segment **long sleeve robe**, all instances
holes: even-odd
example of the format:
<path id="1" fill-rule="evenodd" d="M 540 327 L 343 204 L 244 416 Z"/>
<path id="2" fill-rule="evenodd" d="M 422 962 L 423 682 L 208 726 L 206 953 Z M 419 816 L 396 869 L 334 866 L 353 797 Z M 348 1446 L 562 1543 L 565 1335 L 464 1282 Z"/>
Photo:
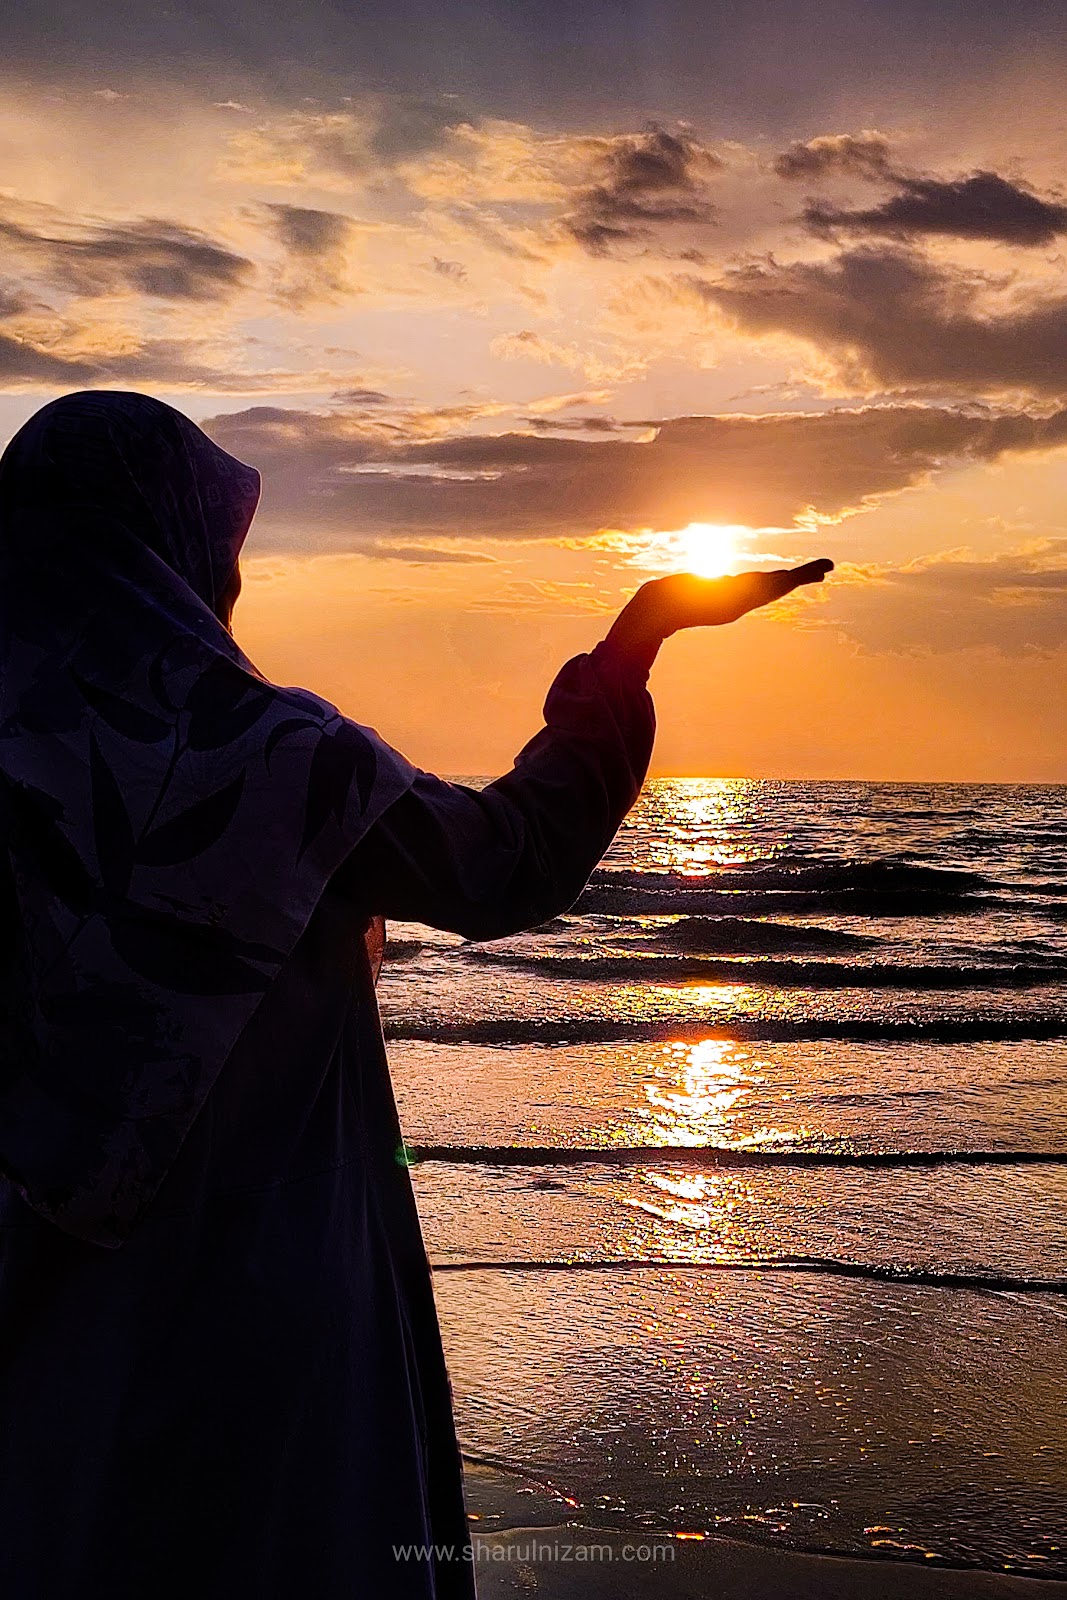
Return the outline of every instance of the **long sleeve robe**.
<path id="1" fill-rule="evenodd" d="M 363 931 L 370 915 L 416 920 L 483 940 L 531 927 L 570 906 L 637 795 L 650 757 L 654 720 L 643 669 L 604 644 L 565 665 L 546 698 L 545 724 L 507 775 L 480 792 L 422 774 L 369 831 L 327 887 L 304 935 L 238 1041 L 154 1200 L 126 1243 L 110 1251 L 57 1230 L 0 1178 L 0 1593 L 4 1600 L 190 1600 L 425 1600 L 474 1594 L 460 1462 L 430 1276 L 398 1127 Z M 437 1555 L 397 1557 L 397 1546 L 432 1546 Z"/>

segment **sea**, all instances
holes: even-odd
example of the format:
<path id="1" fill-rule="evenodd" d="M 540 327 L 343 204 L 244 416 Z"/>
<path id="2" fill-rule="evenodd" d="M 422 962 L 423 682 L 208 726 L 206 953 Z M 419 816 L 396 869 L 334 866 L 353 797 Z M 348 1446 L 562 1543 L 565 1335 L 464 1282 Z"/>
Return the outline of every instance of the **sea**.
<path id="1" fill-rule="evenodd" d="M 403 1132 L 433 1274 L 465 1457 L 552 1490 L 580 1523 L 648 1532 L 719 1534 L 793 1548 L 1067 1577 L 1067 788 L 691 779 L 651 781 L 579 900 L 567 914 L 520 936 L 480 944 L 411 924 L 391 924 L 380 996 Z"/>

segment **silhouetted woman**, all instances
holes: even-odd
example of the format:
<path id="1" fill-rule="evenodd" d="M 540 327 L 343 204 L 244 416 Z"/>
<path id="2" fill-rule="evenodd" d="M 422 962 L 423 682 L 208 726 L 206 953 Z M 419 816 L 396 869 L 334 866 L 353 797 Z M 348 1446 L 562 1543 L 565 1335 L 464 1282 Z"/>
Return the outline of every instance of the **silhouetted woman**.
<path id="1" fill-rule="evenodd" d="M 229 633 L 239 554 L 257 502 L 260 478 L 168 406 L 139 395 L 86 391 L 45 406 L 18 432 L 0 462 L 0 930 L 0 1594 L 7 1600 L 162 1600 L 467 1596 L 473 1592 L 457 1445 L 427 1263 L 400 1141 L 374 993 L 374 935 L 384 914 L 490 939 L 541 922 L 571 904 L 640 790 L 655 728 L 645 680 L 659 641 L 680 626 L 725 621 L 822 574 L 828 564 L 717 583 L 681 578 L 645 585 L 594 651 L 568 662 L 549 691 L 542 728 L 507 775 L 480 793 L 432 778 L 316 695 L 267 683 Z M 453 1545 L 455 1558 L 396 1559 L 395 1545 Z"/>

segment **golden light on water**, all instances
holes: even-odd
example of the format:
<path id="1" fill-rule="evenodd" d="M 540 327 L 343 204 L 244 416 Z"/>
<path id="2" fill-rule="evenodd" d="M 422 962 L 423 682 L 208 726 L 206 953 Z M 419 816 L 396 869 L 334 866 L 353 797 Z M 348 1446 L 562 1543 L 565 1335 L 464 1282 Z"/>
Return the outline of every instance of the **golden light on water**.
<path id="1" fill-rule="evenodd" d="M 710 1039 L 693 1044 L 674 1043 L 667 1047 L 674 1071 L 673 1081 L 648 1083 L 645 1090 L 648 1103 L 655 1111 L 669 1142 L 686 1143 L 727 1136 L 730 1112 L 752 1092 L 753 1086 L 762 1080 L 748 1052 L 728 1040 Z"/>
<path id="2" fill-rule="evenodd" d="M 655 1066 L 643 1086 L 644 1103 L 628 1136 L 638 1140 L 654 1129 L 657 1143 L 689 1148 L 703 1146 L 754 1149 L 809 1145 L 817 1136 L 814 1129 L 798 1121 L 781 1126 L 766 1118 L 768 1062 L 745 1045 L 726 1038 L 710 1038 L 697 1041 L 672 1041 L 662 1045 Z M 775 1093 L 775 1110 L 792 1095 Z M 700 1197 L 675 1191 L 678 1199 L 694 1200 Z M 706 1183 L 706 1178 L 690 1178 L 685 1180 Z"/>
<path id="3" fill-rule="evenodd" d="M 759 785 L 747 779 L 702 779 L 674 783 L 670 790 L 670 816 L 664 818 L 662 830 L 665 837 L 649 858 L 656 867 L 688 876 L 703 876 L 712 868 L 736 865 L 753 858 L 755 852 L 750 837 L 765 801 Z"/>
<path id="4" fill-rule="evenodd" d="M 723 1245 L 736 1226 L 732 1214 L 737 1209 L 739 1192 L 744 1191 L 744 1199 L 750 1199 L 744 1181 L 736 1174 L 705 1173 L 691 1174 L 676 1171 L 648 1169 L 638 1173 L 639 1180 L 654 1193 L 621 1195 L 622 1204 L 691 1233 L 714 1234 Z M 690 1241 L 679 1241 L 683 1252 L 689 1251 Z M 671 1236 L 660 1233 L 660 1243 L 664 1245 Z"/>

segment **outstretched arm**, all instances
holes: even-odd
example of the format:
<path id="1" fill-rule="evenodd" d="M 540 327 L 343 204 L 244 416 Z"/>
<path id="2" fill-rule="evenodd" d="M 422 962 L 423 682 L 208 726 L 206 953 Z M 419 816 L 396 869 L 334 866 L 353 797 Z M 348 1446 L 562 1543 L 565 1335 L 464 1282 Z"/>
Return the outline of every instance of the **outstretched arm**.
<path id="1" fill-rule="evenodd" d="M 389 918 L 422 922 L 478 939 L 501 937 L 535 925 L 572 906 L 640 791 L 651 754 L 655 724 L 652 703 L 644 684 L 662 639 L 684 627 L 725 623 L 824 575 L 831 563 L 818 562 L 787 572 L 708 580 L 684 575 L 649 582 L 635 594 L 596 650 L 568 661 L 553 683 L 545 703 L 545 726 L 523 749 L 510 772 L 480 791 L 421 773 L 412 788 L 385 813 L 351 854 L 337 881 L 361 910 Z"/>
<path id="2" fill-rule="evenodd" d="M 519 754 L 511 771 L 481 790 L 421 772 L 410 789 L 389 808 L 354 850 L 339 875 L 340 886 L 363 911 L 393 919 L 418 921 L 480 940 L 508 935 L 549 919 L 573 903 L 640 791 L 654 741 L 654 712 L 645 685 L 648 671 L 605 642 L 566 663 L 550 688 L 544 707 L 545 725 Z"/>

